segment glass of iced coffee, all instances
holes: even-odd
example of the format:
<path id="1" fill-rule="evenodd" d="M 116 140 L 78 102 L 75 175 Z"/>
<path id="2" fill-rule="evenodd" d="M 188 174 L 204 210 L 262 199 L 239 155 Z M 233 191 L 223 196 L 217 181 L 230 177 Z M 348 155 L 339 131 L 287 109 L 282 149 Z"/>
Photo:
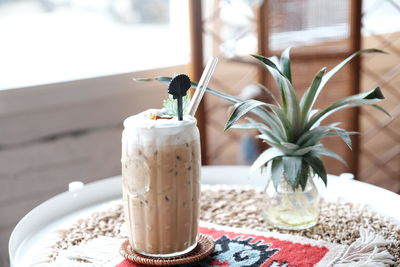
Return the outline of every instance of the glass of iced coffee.
<path id="1" fill-rule="evenodd" d="M 177 256 L 188 252 L 197 246 L 199 213 L 200 173 L 201 162 L 200 147 L 200 138 L 195 118 L 186 114 L 181 122 L 175 117 L 164 118 L 158 116 L 158 110 L 149 110 L 128 118 L 124 122 L 124 129 L 122 139 L 122 165 L 124 210 L 127 224 L 129 242 L 132 248 L 139 253 L 149 256 L 158 257 L 164 257 Z"/>

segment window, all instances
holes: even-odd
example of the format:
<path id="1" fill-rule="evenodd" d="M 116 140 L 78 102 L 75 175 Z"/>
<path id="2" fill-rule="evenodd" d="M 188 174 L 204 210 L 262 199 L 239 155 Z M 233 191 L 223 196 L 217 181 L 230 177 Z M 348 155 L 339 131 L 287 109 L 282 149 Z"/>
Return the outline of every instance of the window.
<path id="1" fill-rule="evenodd" d="M 173 0 L 45 0 L 38 1 L 30 0 L 9 1 L 0 1 L 0 34 L 2 38 L 0 45 L 0 89 L 5 89 L 52 83 L 150 69 L 183 64 L 189 61 L 189 36 L 187 18 L 187 1 Z"/>

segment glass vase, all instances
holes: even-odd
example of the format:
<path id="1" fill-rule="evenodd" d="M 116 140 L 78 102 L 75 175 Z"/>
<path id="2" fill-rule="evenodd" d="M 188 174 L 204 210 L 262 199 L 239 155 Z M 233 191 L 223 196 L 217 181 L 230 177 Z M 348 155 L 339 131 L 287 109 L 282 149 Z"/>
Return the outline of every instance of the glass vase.
<path id="1" fill-rule="evenodd" d="M 264 217 L 269 224 L 280 229 L 295 230 L 300 230 L 309 228 L 317 224 L 320 211 L 320 197 L 311 174 L 310 174 L 304 191 L 299 187 L 294 191 L 283 176 L 281 178 L 276 190 L 270 178 L 264 192 L 265 198 Z"/>

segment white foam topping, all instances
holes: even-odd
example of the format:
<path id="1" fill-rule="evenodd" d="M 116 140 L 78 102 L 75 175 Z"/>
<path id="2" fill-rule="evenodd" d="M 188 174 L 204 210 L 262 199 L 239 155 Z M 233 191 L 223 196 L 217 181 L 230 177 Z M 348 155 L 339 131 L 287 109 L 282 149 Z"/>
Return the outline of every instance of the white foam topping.
<path id="1" fill-rule="evenodd" d="M 182 122 L 178 120 L 177 115 L 171 118 L 151 119 L 150 114 L 158 115 L 159 116 L 163 116 L 163 109 L 150 109 L 136 115 L 130 116 L 124 121 L 124 125 L 125 129 L 130 128 L 145 128 L 149 129 L 153 128 L 178 127 L 184 126 L 197 123 L 194 117 L 188 115 L 184 115 Z"/>
<path id="2" fill-rule="evenodd" d="M 156 109 L 151 109 L 127 118 L 124 122 L 124 130 L 122 140 L 123 146 L 129 151 L 129 146 L 138 144 L 148 146 L 146 145 L 158 146 L 173 145 L 187 143 L 199 138 L 199 133 L 196 124 L 196 120 L 194 117 L 187 115 L 184 116 L 182 121 L 179 121 L 177 117 L 173 117 L 169 119 L 160 119 L 154 120 L 150 118 L 150 114 L 161 116 L 163 115 L 162 110 Z"/>

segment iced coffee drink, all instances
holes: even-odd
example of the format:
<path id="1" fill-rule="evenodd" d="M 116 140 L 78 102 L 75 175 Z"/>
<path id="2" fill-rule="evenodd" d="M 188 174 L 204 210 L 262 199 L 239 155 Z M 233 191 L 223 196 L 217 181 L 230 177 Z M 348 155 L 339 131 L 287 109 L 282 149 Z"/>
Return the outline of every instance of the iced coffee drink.
<path id="1" fill-rule="evenodd" d="M 186 115 L 182 121 L 178 121 L 176 117 L 172 118 L 153 118 L 158 110 L 149 110 L 125 119 L 122 141 L 122 165 L 124 210 L 127 224 L 129 241 L 133 249 L 142 254 L 152 256 L 173 256 L 185 253 L 193 249 L 197 245 L 199 210 L 200 174 L 201 161 L 200 154 L 200 140 L 195 118 Z"/>

